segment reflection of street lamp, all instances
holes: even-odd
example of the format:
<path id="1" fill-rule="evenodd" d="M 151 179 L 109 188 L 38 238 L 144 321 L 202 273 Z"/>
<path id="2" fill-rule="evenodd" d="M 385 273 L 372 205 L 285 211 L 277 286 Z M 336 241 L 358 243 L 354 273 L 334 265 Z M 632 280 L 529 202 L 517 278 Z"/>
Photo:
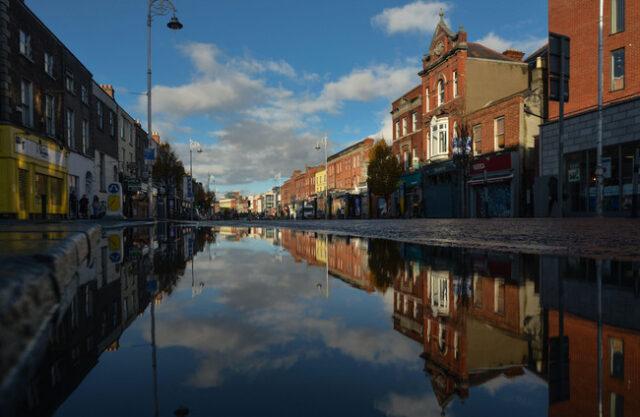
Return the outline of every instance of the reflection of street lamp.
<path id="1" fill-rule="evenodd" d="M 192 153 L 194 149 L 198 153 L 202 153 L 202 149 L 200 144 L 196 141 L 190 139 L 189 142 L 190 167 L 190 181 L 189 186 L 191 189 L 191 207 L 190 220 L 193 220 L 194 209 L 195 203 L 195 196 L 193 184 L 192 158 Z"/>
<path id="2" fill-rule="evenodd" d="M 182 29 L 183 25 L 176 16 L 177 11 L 171 0 L 148 0 L 147 29 L 148 36 L 147 39 L 147 125 L 148 145 L 150 148 L 153 140 L 152 121 L 152 25 L 153 17 L 167 15 L 170 11 L 173 15 L 167 25 L 168 29 L 177 30 Z M 152 183 L 151 174 L 149 174 L 149 180 L 150 188 Z"/>
<path id="3" fill-rule="evenodd" d="M 466 217 L 466 172 L 469 164 L 473 156 L 472 141 L 468 127 L 465 123 L 460 126 L 454 134 L 456 135 L 453 140 L 453 162 L 457 165 L 461 172 L 461 176 L 462 210 L 461 217 Z"/>
<path id="4" fill-rule="evenodd" d="M 316 143 L 315 149 L 318 151 L 324 147 L 325 165 L 325 183 L 324 187 L 325 195 L 324 208 L 325 220 L 329 219 L 328 218 L 328 156 L 327 152 L 328 140 L 327 136 L 324 136 L 323 139 Z"/>

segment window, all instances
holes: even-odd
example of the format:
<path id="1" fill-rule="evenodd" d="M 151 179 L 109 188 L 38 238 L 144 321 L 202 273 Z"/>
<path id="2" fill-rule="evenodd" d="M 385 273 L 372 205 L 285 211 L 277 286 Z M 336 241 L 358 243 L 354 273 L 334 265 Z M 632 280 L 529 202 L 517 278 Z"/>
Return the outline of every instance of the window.
<path id="1" fill-rule="evenodd" d="M 21 104 L 22 120 L 22 124 L 27 127 L 33 127 L 33 86 L 31 82 L 26 80 L 22 80 L 21 85 Z"/>
<path id="2" fill-rule="evenodd" d="M 430 110 L 429 92 L 429 91 L 428 87 L 425 92 L 425 96 L 426 112 L 429 112 Z"/>
<path id="3" fill-rule="evenodd" d="M 480 155 L 482 152 L 482 125 L 478 124 L 478 125 L 473 126 L 473 151 L 474 155 Z"/>
<path id="4" fill-rule="evenodd" d="M 119 119 L 120 123 L 120 134 L 121 140 L 125 141 L 125 126 L 124 119 L 122 118 Z"/>
<path id="5" fill-rule="evenodd" d="M 395 137 L 397 140 L 400 136 L 400 124 L 401 123 L 397 122 L 395 124 Z"/>
<path id="6" fill-rule="evenodd" d="M 55 97 L 50 95 L 45 95 L 45 130 L 48 136 L 55 137 Z"/>
<path id="7" fill-rule="evenodd" d="M 81 88 L 81 99 L 84 104 L 88 105 L 89 103 L 88 89 L 87 88 L 85 85 L 82 85 Z"/>
<path id="8" fill-rule="evenodd" d="M 24 56 L 30 59 L 32 59 L 31 41 L 31 36 L 25 32 L 21 30 L 20 29 L 19 43 L 20 41 L 19 49 L 20 53 Z"/>
<path id="9" fill-rule="evenodd" d="M 438 82 L 437 86 L 438 100 L 438 106 L 441 106 L 445 101 L 445 95 L 444 80 L 440 79 Z"/>
<path id="10" fill-rule="evenodd" d="M 434 311 L 440 314 L 446 315 L 449 311 L 449 271 L 438 271 L 432 270 L 430 276 L 431 300 L 431 305 Z"/>
<path id="11" fill-rule="evenodd" d="M 97 101 L 97 110 L 98 124 L 98 128 L 102 130 L 104 127 L 104 123 L 103 106 L 101 101 Z"/>
<path id="12" fill-rule="evenodd" d="M 505 284 L 504 279 L 499 278 L 495 278 L 494 285 L 494 312 L 501 315 L 505 313 Z"/>
<path id="13" fill-rule="evenodd" d="M 615 338 L 609 338 L 610 352 L 610 356 L 609 360 L 610 364 L 610 376 L 619 379 L 624 379 L 624 353 L 623 340 Z"/>
<path id="14" fill-rule="evenodd" d="M 612 34 L 624 31 L 625 29 L 624 21 L 625 19 L 625 0 L 611 0 L 611 32 Z"/>
<path id="15" fill-rule="evenodd" d="M 453 96 L 454 98 L 458 97 L 458 74 L 455 70 L 453 73 Z"/>
<path id="16" fill-rule="evenodd" d="M 99 158 L 100 165 L 99 170 L 99 180 L 100 192 L 104 192 L 106 188 L 106 184 L 105 165 L 105 155 L 104 153 L 100 153 Z"/>
<path id="17" fill-rule="evenodd" d="M 431 153 L 430 157 L 434 157 L 448 154 L 448 118 L 443 118 L 439 119 L 433 118 L 431 124 L 431 148 L 430 146 Z"/>
<path id="18" fill-rule="evenodd" d="M 67 142 L 68 146 L 72 149 L 76 149 L 75 136 L 75 115 L 73 110 L 67 108 L 66 115 L 66 134 Z"/>
<path id="19" fill-rule="evenodd" d="M 45 71 L 49 76 L 54 77 L 54 72 L 53 74 L 54 68 L 54 59 L 53 55 L 50 54 L 45 52 L 44 57 L 44 69 Z"/>
<path id="20" fill-rule="evenodd" d="M 611 392 L 610 395 L 610 412 L 609 416 L 614 417 L 624 417 L 624 398 L 622 395 Z"/>
<path id="21" fill-rule="evenodd" d="M 412 128 L 414 132 L 419 130 L 419 127 L 418 116 L 417 112 L 413 112 L 415 113 L 412 113 Z"/>
<path id="22" fill-rule="evenodd" d="M 504 121 L 504 117 L 500 117 L 495 119 L 494 120 L 494 130 L 495 148 L 496 150 L 500 149 L 504 149 L 505 145 L 505 138 Z"/>
<path id="23" fill-rule="evenodd" d="M 110 135 L 113 137 L 115 137 L 116 129 L 115 131 L 115 126 L 114 113 L 111 111 L 109 111 L 109 123 Z"/>
<path id="24" fill-rule="evenodd" d="M 408 133 L 408 121 L 406 117 L 405 116 L 402 120 L 402 132 L 403 136 L 407 135 Z"/>
<path id="25" fill-rule="evenodd" d="M 619 90 L 624 88 L 625 64 L 625 49 L 621 48 L 612 52 L 611 69 L 611 90 L 614 91 Z"/>
<path id="26" fill-rule="evenodd" d="M 82 153 L 84 154 L 88 154 L 89 150 L 88 146 L 89 142 L 89 124 L 88 120 L 84 119 L 82 122 Z"/>
<path id="27" fill-rule="evenodd" d="M 65 87 L 67 91 L 73 94 L 75 94 L 75 88 L 74 77 L 72 73 L 67 72 L 65 75 Z"/>
<path id="28" fill-rule="evenodd" d="M 25 169 L 18 169 L 18 177 L 19 199 L 19 209 L 22 211 L 26 210 L 27 198 L 29 187 L 29 181 L 28 183 L 29 175 L 29 171 Z"/>

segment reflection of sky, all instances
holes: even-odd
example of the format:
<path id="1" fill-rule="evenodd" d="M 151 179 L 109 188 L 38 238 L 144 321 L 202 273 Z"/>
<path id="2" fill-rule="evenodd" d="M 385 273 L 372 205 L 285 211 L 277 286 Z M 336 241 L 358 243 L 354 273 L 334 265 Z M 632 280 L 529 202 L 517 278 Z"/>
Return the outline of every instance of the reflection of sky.
<path id="1" fill-rule="evenodd" d="M 221 415 L 387 415 L 399 416 L 440 415 L 429 380 L 423 373 L 422 346 L 392 329 L 393 292 L 370 294 L 351 287 L 339 280 L 330 277 L 330 297 L 325 299 L 325 269 L 294 261 L 286 252 L 279 260 L 272 243 L 244 238 L 241 242 L 222 241 L 216 245 L 214 258 L 210 259 L 206 250 L 195 257 L 194 269 L 195 285 L 204 284 L 204 291 L 192 298 L 191 263 L 171 295 L 156 307 L 156 332 L 161 415 L 171 415 L 180 404 L 190 407 L 190 416 Z M 152 411 L 150 337 L 150 314 L 149 309 L 122 335 L 120 350 L 103 354 L 99 363 L 59 411 L 59 415 L 87 415 L 86 409 L 92 409 L 91 415 L 150 415 Z M 476 390 L 478 405 L 484 407 L 507 388 L 499 386 L 491 390 Z M 512 393 L 528 394 L 528 388 L 517 386 Z M 467 415 L 454 406 L 451 414 Z"/>

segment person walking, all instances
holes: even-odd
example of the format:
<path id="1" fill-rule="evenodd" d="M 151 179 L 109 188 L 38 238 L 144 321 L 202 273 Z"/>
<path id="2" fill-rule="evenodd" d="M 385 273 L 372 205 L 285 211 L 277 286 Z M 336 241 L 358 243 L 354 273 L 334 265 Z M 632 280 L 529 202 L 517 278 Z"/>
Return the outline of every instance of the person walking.
<path id="1" fill-rule="evenodd" d="M 85 218 L 85 220 L 88 216 L 88 208 L 89 202 L 87 197 L 84 193 L 81 199 L 80 198 L 79 207 L 79 217 L 81 218 Z"/>
<path id="2" fill-rule="evenodd" d="M 93 199 L 92 206 L 92 218 L 98 218 L 98 216 L 100 209 L 100 204 L 99 199 L 97 195 L 95 195 Z"/>

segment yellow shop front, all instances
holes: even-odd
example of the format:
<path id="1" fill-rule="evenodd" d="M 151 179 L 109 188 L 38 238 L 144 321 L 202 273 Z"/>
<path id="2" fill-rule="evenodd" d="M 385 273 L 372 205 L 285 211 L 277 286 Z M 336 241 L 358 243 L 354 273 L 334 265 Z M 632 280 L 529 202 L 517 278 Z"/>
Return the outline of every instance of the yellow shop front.
<path id="1" fill-rule="evenodd" d="M 68 153 L 52 140 L 47 138 L 32 134 L 22 129 L 8 125 L 0 125 L 0 196 L 0 217 L 7 218 L 27 219 L 36 218 L 65 218 L 68 213 L 68 186 L 67 165 Z"/>

